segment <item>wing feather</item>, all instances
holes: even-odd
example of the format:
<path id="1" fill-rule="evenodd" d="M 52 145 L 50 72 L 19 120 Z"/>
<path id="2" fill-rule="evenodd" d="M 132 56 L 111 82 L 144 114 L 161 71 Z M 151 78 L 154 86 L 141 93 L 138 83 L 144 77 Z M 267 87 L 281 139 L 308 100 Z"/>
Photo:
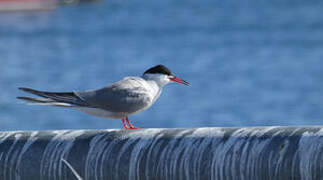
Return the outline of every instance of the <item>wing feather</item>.
<path id="1" fill-rule="evenodd" d="M 45 101 L 50 105 L 49 103 L 67 103 L 73 105 L 83 106 L 87 106 L 88 104 L 77 96 L 74 92 L 52 92 L 40 91 L 29 88 L 18 88 L 21 90 L 32 94 L 46 98 L 46 99 L 33 98 L 27 97 L 18 97 L 18 99 L 28 100 L 31 101 L 31 100 L 36 101 L 44 101 L 40 103 L 45 103 Z"/>

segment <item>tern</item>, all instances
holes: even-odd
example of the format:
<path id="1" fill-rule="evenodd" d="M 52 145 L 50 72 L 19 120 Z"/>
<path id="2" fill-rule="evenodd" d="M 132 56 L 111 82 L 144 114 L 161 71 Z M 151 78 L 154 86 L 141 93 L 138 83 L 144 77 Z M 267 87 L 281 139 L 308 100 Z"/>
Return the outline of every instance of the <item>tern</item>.
<path id="1" fill-rule="evenodd" d="M 61 92 L 52 92 L 40 91 L 29 88 L 20 87 L 19 89 L 26 92 L 39 96 L 41 98 L 29 97 L 16 97 L 19 99 L 27 101 L 28 104 L 57 106 L 62 107 L 73 108 L 91 115 L 107 118 L 117 119 L 121 119 L 125 129 L 139 129 L 131 124 L 128 118 L 129 115 L 135 114 L 143 111 L 149 108 L 161 95 L 163 87 L 168 84 L 174 82 L 186 85 L 189 85 L 189 83 L 176 76 L 164 65 L 157 65 L 145 71 L 141 77 L 126 77 L 105 87 L 99 89 L 83 91 Z"/>

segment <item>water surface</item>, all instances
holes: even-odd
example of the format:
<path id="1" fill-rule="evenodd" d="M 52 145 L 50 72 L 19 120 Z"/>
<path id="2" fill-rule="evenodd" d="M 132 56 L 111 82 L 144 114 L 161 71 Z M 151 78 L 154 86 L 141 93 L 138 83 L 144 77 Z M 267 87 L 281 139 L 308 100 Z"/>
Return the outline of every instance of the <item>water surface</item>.
<path id="1" fill-rule="evenodd" d="M 212 0 L 192 1 L 161 1 L 136 0 L 132 1 L 105 1 L 98 3 L 75 6 L 63 6 L 51 12 L 0 13 L 0 88 L 0 130 L 21 130 L 117 128 L 123 127 L 121 121 L 104 119 L 90 116 L 73 110 L 41 106 L 26 106 L 14 98 L 25 94 L 16 89 L 21 86 L 30 87 L 42 90 L 63 91 L 92 89 L 101 87 L 118 80 L 127 75 L 140 75 L 148 68 L 157 64 L 165 64 L 176 74 L 191 83 L 190 87 L 174 84 L 165 87 L 161 98 L 147 111 L 130 117 L 135 125 L 141 127 L 169 127 L 250 126 L 285 125 L 323 125 L 323 119 L 323 34 L 323 18 L 322 13 L 323 1 L 253 1 L 249 0 L 241 2 Z"/>

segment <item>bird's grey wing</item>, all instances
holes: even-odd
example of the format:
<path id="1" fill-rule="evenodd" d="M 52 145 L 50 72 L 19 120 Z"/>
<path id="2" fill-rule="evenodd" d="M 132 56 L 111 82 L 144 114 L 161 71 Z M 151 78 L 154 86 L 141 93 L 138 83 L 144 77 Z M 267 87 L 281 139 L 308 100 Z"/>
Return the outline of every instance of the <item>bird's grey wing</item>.
<path id="1" fill-rule="evenodd" d="M 127 85 L 129 80 L 124 80 L 117 82 L 101 89 L 89 91 L 73 92 L 92 107 L 104 109 L 113 112 L 126 112 L 130 113 L 138 111 L 143 109 L 149 105 L 152 99 L 145 93 L 146 89 L 142 87 L 138 84 L 132 82 L 132 86 Z"/>

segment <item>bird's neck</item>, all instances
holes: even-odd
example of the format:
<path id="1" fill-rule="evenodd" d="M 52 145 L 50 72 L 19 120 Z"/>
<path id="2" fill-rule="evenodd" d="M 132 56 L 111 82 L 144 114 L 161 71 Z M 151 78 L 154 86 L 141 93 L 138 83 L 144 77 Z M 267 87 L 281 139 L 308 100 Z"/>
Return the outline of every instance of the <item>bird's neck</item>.
<path id="1" fill-rule="evenodd" d="M 149 94 L 151 95 L 152 99 L 152 103 L 154 103 L 159 97 L 161 95 L 162 89 L 165 84 L 160 82 L 159 78 L 155 78 L 152 76 L 144 74 L 142 77 L 145 81 L 149 87 Z"/>
<path id="2" fill-rule="evenodd" d="M 141 77 L 144 79 L 149 82 L 149 81 L 156 84 L 159 88 L 161 88 L 170 82 L 169 77 L 168 79 L 167 75 L 159 74 L 145 74 Z"/>

